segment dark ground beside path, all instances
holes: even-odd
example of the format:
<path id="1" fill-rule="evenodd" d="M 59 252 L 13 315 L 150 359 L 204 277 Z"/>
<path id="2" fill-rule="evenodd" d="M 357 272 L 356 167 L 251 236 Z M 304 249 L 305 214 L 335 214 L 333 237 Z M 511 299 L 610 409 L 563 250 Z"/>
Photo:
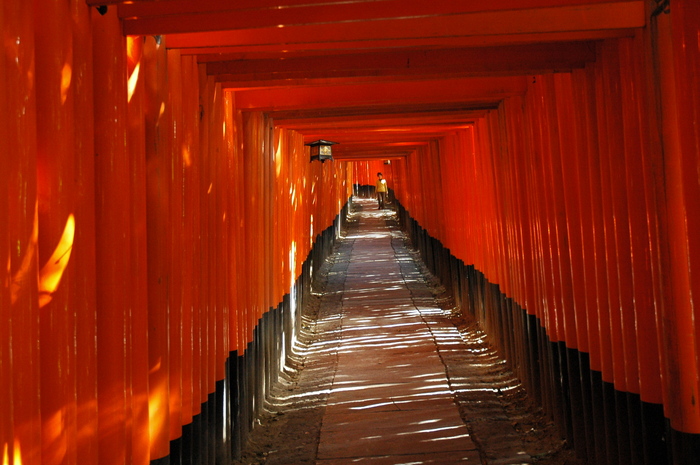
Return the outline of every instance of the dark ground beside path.
<path id="1" fill-rule="evenodd" d="M 558 436 L 557 430 L 540 409 L 531 402 L 524 390 L 503 363 L 497 359 L 485 336 L 470 317 L 461 314 L 436 278 L 429 273 L 410 244 L 405 243 L 405 251 L 417 265 L 443 314 L 459 331 L 469 350 L 456 354 L 449 349 L 440 354 L 451 382 L 455 386 L 477 382 L 493 389 L 457 389 L 455 401 L 473 439 L 480 449 L 482 465 L 516 463 L 532 463 L 544 465 L 584 465 Z M 339 338 L 342 292 L 353 241 L 345 239 L 340 241 L 333 254 L 322 267 L 314 286 L 310 304 L 304 309 L 303 318 L 304 323 L 297 350 L 288 369 L 273 389 L 263 416 L 257 421 L 249 441 L 236 465 L 279 465 L 283 464 L 308 465 L 315 464 L 325 406 L 332 384 L 337 356 L 332 349 L 334 342 Z M 526 452 L 530 460 L 518 462 L 503 458 L 509 455 L 501 450 L 516 447 Z M 349 230 L 358 227 L 351 214 Z"/>

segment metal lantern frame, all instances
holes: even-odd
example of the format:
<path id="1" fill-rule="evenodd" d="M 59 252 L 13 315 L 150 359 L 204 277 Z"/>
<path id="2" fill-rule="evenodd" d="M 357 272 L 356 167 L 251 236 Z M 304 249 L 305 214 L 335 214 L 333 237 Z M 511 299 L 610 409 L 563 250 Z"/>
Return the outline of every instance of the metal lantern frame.
<path id="1" fill-rule="evenodd" d="M 305 144 L 310 147 L 311 161 L 318 160 L 324 162 L 328 160 L 332 161 L 332 151 L 331 146 L 339 143 L 321 139 Z"/>

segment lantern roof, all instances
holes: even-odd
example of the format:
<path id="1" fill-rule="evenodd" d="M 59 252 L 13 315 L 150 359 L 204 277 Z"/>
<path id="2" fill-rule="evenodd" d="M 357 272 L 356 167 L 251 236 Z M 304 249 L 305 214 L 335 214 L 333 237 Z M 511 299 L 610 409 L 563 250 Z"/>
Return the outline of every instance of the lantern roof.
<path id="1" fill-rule="evenodd" d="M 304 145 L 311 146 L 326 146 L 335 145 L 339 143 L 322 139 L 321 139 L 308 143 Z"/>

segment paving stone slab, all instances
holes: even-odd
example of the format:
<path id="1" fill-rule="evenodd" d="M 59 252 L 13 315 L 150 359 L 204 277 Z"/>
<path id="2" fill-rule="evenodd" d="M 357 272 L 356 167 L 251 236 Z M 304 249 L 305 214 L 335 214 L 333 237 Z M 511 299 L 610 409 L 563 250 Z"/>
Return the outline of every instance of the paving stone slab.
<path id="1" fill-rule="evenodd" d="M 316 465 L 348 465 L 352 464 L 387 465 L 428 465 L 432 464 L 439 465 L 464 463 L 469 464 L 482 464 L 478 451 L 472 450 L 464 451 L 434 452 L 424 454 L 413 454 L 385 455 L 369 457 L 352 457 L 337 459 L 318 460 Z"/>
<path id="2" fill-rule="evenodd" d="M 532 459 L 526 454 L 501 401 L 504 392 L 513 382 L 500 374 L 499 358 L 495 352 L 486 348 L 478 331 L 460 332 L 437 302 L 416 259 L 418 254 L 407 249 L 394 217 L 388 212 L 365 211 L 350 222 L 350 228 L 336 255 L 326 262 L 331 271 L 313 296 L 322 300 L 319 321 L 303 320 L 321 337 L 308 348 L 305 372 L 312 374 L 318 384 L 300 394 L 293 392 L 276 403 L 319 412 L 313 431 L 300 431 L 298 440 L 293 440 L 286 450 L 313 443 L 316 448 L 313 453 L 317 465 L 359 464 L 400 465 L 471 463 L 485 465 L 532 463 Z M 274 453 L 267 461 L 270 465 L 297 464 L 311 465 L 314 459 L 295 461 Z M 315 405 L 322 398 L 323 408 Z M 307 441 L 312 435 L 319 442 Z"/>
<path id="3" fill-rule="evenodd" d="M 476 448 L 453 400 L 451 389 L 434 340 L 440 322 L 434 320 L 429 313 L 436 307 L 432 294 L 413 263 L 399 265 L 393 248 L 401 243 L 393 240 L 390 234 L 375 233 L 355 236 L 343 290 L 343 334 L 337 346 L 338 357 L 333 387 L 329 395 L 320 438 L 317 463 L 345 463 L 328 461 L 351 459 L 353 464 L 365 461 L 395 464 L 404 459 L 409 463 L 413 457 L 420 457 L 422 463 L 456 463 L 462 461 L 477 463 Z M 444 461 L 425 462 L 427 455 L 433 459 L 446 451 L 461 452 L 440 457 Z M 375 231 L 381 229 L 378 218 L 374 218 L 375 224 L 365 225 Z"/>

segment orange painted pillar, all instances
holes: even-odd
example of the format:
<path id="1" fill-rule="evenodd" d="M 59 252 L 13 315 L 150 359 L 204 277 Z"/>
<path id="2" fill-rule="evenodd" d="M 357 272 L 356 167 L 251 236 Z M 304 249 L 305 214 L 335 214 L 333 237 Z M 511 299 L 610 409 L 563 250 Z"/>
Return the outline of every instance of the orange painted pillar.
<path id="1" fill-rule="evenodd" d="M 145 98 L 144 65 L 143 58 L 143 37 L 127 37 L 128 121 L 128 142 L 131 171 L 130 187 L 132 195 L 131 222 L 131 267 L 133 306 L 131 331 L 131 341 L 133 352 L 131 361 L 133 400 L 132 410 L 133 424 L 132 437 L 133 445 L 132 463 L 146 465 L 150 460 L 150 442 L 148 393 L 149 371 L 148 346 L 148 278 L 147 267 L 148 253 L 147 249 L 146 166 L 146 136 L 144 124 Z"/>
<path id="2" fill-rule="evenodd" d="M 207 114 L 200 106 L 201 93 L 201 78 L 204 67 L 193 63 L 195 76 L 199 76 L 198 82 L 200 86 L 197 90 L 198 98 L 196 104 L 196 130 L 194 135 L 196 143 L 191 168 L 191 182 L 194 193 L 192 200 L 193 204 L 192 209 L 193 214 L 192 221 L 192 226 L 195 236 L 193 244 L 193 279 L 194 285 L 192 291 L 192 340 L 199 340 L 200 320 L 200 310 L 202 306 L 202 288 L 204 284 L 201 279 L 200 262 L 203 247 L 202 240 L 201 218 L 202 214 L 202 198 L 207 191 L 202 178 L 202 165 L 205 154 L 203 148 L 205 142 L 201 139 L 206 137 L 203 131 L 207 120 Z M 201 412 L 200 394 L 201 390 L 201 366 L 199 344 L 194 344 L 192 352 L 192 414 L 195 415 Z"/>
<path id="3" fill-rule="evenodd" d="M 671 428 L 679 432 L 700 434 L 700 406 L 697 401 L 699 397 L 696 338 L 692 292 L 689 246 L 697 244 L 697 240 L 689 236 L 689 222 L 696 201 L 687 202 L 684 189 L 692 190 L 694 181 L 687 178 L 685 172 L 692 164 L 692 145 L 684 146 L 692 141 L 690 134 L 681 133 L 681 129 L 688 131 L 688 125 L 681 120 L 688 116 L 692 122 L 693 115 L 684 112 L 688 107 L 682 101 L 694 98 L 682 73 L 686 70 L 681 58 L 676 59 L 675 54 L 682 53 L 686 42 L 683 11 L 689 11 L 691 20 L 693 9 L 688 2 L 680 2 L 680 10 L 671 17 L 662 14 L 656 17 L 658 57 L 657 70 L 660 76 L 662 138 L 664 158 L 666 205 L 666 223 L 663 231 L 666 235 L 667 253 L 662 255 L 663 286 L 666 291 L 664 298 L 664 310 L 660 331 L 662 355 L 664 363 L 665 414 L 670 420 Z M 684 155 L 686 147 L 690 152 Z"/>
<path id="4" fill-rule="evenodd" d="M 240 225 L 240 194 L 238 160 L 238 127 L 236 121 L 235 94 L 230 91 L 224 91 L 223 102 L 223 117 L 226 125 L 225 142 L 226 163 L 228 171 L 228 190 L 227 194 L 228 212 L 227 228 L 223 233 L 227 234 L 228 248 L 226 259 L 228 263 L 227 274 L 229 317 L 228 329 L 229 353 L 236 351 L 240 355 L 241 319 L 241 295 L 244 286 L 239 278 L 241 263 L 240 251 L 241 247 L 240 243 L 241 239 L 239 231 Z"/>
<path id="5" fill-rule="evenodd" d="M 284 268 L 283 289 L 284 293 L 291 293 L 296 279 L 295 272 L 295 259 L 292 251 L 296 247 L 294 229 L 294 205 L 296 196 L 294 192 L 293 166 L 295 157 L 294 153 L 303 147 L 303 137 L 284 129 L 279 129 L 280 146 L 283 150 L 281 157 L 276 162 L 278 167 L 277 180 L 281 184 L 279 194 L 280 202 L 278 209 L 281 216 L 281 223 L 280 228 L 284 230 L 284 237 L 281 246 L 281 253 L 283 254 Z"/>
<path id="6" fill-rule="evenodd" d="M 605 119 L 608 127 L 616 132 L 606 140 L 608 152 L 607 160 L 609 164 L 610 176 L 611 213 L 609 229 L 613 236 L 608 255 L 616 258 L 611 262 L 610 275 L 614 275 L 618 292 L 611 294 L 611 310 L 613 314 L 613 322 L 620 325 L 618 335 L 615 340 L 621 339 L 621 354 L 615 361 L 621 363 L 625 378 L 624 388 L 621 384 L 619 390 L 639 394 L 639 380 L 635 323 L 630 240 L 628 202 L 625 182 L 618 182 L 618 177 L 626 177 L 625 156 L 628 149 L 619 135 L 624 133 L 624 126 L 620 109 L 624 107 L 621 92 L 622 79 L 619 72 L 620 54 L 619 47 L 610 51 L 606 75 Z M 614 315 L 619 312 L 619 316 Z"/>
<path id="7" fill-rule="evenodd" d="M 653 234 L 648 227 L 656 221 L 655 199 L 656 195 L 653 184 L 649 178 L 652 170 L 648 120 L 638 117 L 649 113 L 646 103 L 645 83 L 646 71 L 643 67 L 642 37 L 638 35 L 635 39 L 621 42 L 622 52 L 622 91 L 624 100 L 623 113 L 625 132 L 625 145 L 626 187 L 629 200 L 628 207 L 631 266 L 634 315 L 636 338 L 636 351 L 638 355 L 639 391 L 642 401 L 659 404 L 662 402 L 659 354 L 659 347 L 656 335 L 656 299 L 661 297 L 655 295 L 653 266 L 655 262 L 653 255 L 656 246 L 653 242 Z"/>
<path id="8" fill-rule="evenodd" d="M 525 142 L 522 137 L 524 115 L 522 110 L 524 103 L 524 98 L 514 97 L 505 102 L 510 110 L 508 139 L 514 147 L 512 151 L 515 188 L 513 196 L 516 203 L 520 238 L 519 251 L 520 256 L 519 283 L 519 288 L 517 300 L 528 314 L 540 316 L 535 295 L 536 289 L 535 281 L 534 254 L 535 247 L 532 241 L 530 206 L 531 195 L 523 195 L 532 192 L 529 162 L 526 155 Z"/>
<path id="9" fill-rule="evenodd" d="M 254 319 L 251 315 L 253 311 L 252 306 L 252 293 L 248 281 L 251 275 L 248 252 L 249 251 L 250 221 L 246 213 L 246 206 L 248 202 L 247 177 L 247 161 L 245 155 L 245 129 L 244 114 L 241 112 L 237 112 L 236 120 L 239 136 L 241 140 L 238 146 L 240 151 L 237 156 L 238 164 L 239 188 L 240 194 L 239 211 L 240 217 L 239 221 L 240 225 L 240 242 L 241 240 L 239 274 L 241 281 L 246 283 L 245 289 L 241 293 L 242 305 L 241 309 L 242 313 L 242 336 L 240 337 L 241 349 L 240 355 L 244 353 L 251 338 L 253 327 L 251 323 Z"/>
<path id="10" fill-rule="evenodd" d="M 230 327 L 232 340 L 231 351 L 236 351 L 239 356 L 243 353 L 244 345 L 245 323 L 244 313 L 245 305 L 245 289 L 246 285 L 241 277 L 244 273 L 244 232 L 242 216 L 243 212 L 243 180 L 241 172 L 240 139 L 240 127 L 238 114 L 235 101 L 235 93 L 227 91 L 225 95 L 226 111 L 225 117 L 227 122 L 230 164 L 231 168 L 229 198 L 231 219 L 229 223 L 230 245 L 230 252 L 232 259 L 230 266 L 230 276 L 231 288 L 230 293 L 232 323 Z"/>
<path id="11" fill-rule="evenodd" d="M 226 227 L 223 233 L 227 235 L 228 247 L 227 253 L 224 258 L 227 263 L 227 276 L 228 298 L 226 304 L 229 308 L 228 321 L 228 332 L 227 336 L 229 353 L 240 349 L 238 340 L 240 327 L 239 318 L 239 281 L 237 277 L 239 241 L 238 229 L 239 219 L 238 203 L 236 153 L 237 142 L 235 117 L 234 96 L 231 91 L 226 91 L 223 96 L 224 104 L 223 116 L 225 123 L 225 156 L 227 169 L 228 197 L 227 201 L 228 205 Z"/>
<path id="12" fill-rule="evenodd" d="M 229 171 L 225 140 L 226 131 L 224 110 L 225 106 L 224 93 L 219 83 L 216 87 L 215 116 L 217 123 L 214 127 L 215 131 L 216 155 L 214 159 L 215 163 L 215 177 L 218 188 L 216 192 L 216 208 L 212 217 L 215 228 L 214 247 L 214 259 L 213 263 L 215 276 L 214 287 L 215 295 L 215 339 L 212 347 L 214 351 L 211 358 L 213 379 L 212 377 L 211 393 L 216 392 L 216 382 L 225 379 L 225 369 L 228 356 L 228 311 L 227 298 L 229 290 L 227 281 L 228 277 L 226 256 L 228 256 L 229 238 L 226 233 L 229 216 L 228 194 L 229 186 L 228 179 Z"/>
<path id="13" fill-rule="evenodd" d="M 265 127 L 265 115 L 258 114 L 251 128 L 253 136 L 250 148 L 254 167 L 254 194 L 257 207 L 251 211 L 254 218 L 255 229 L 254 244 L 255 258 L 255 278 L 257 283 L 256 290 L 256 325 L 267 310 L 266 306 L 267 302 L 267 261 L 267 242 L 265 218 L 267 214 L 267 193 L 265 189 L 265 181 L 266 171 L 264 152 L 266 148 Z"/>
<path id="14" fill-rule="evenodd" d="M 71 86 L 73 91 L 74 117 L 78 124 L 74 124 L 75 174 L 77 193 L 75 208 L 76 227 L 74 241 L 74 248 L 71 255 L 74 285 L 77 292 L 72 305 L 75 313 L 76 328 L 75 332 L 77 393 L 77 423 L 79 427 L 77 438 L 77 463 L 91 465 L 98 463 L 97 433 L 98 423 L 97 400 L 97 358 L 96 337 L 97 325 L 95 242 L 95 135 L 93 62 L 91 9 L 82 0 L 70 0 L 70 7 L 73 27 L 72 44 L 73 65 L 71 71 Z"/>
<path id="15" fill-rule="evenodd" d="M 184 225 L 182 251 L 183 258 L 182 271 L 183 292 L 182 297 L 182 420 L 183 426 L 193 421 L 194 382 L 193 373 L 194 353 L 193 348 L 195 344 L 193 320 L 196 297 L 200 285 L 195 265 L 196 249 L 199 226 L 198 208 L 199 204 L 199 186 L 197 169 L 199 162 L 199 97 L 198 86 L 192 85 L 198 78 L 198 68 L 194 57 L 182 57 L 183 103 L 183 131 L 182 150 L 183 188 L 184 196 L 183 213 Z"/>
<path id="16" fill-rule="evenodd" d="M 99 417 L 98 443 L 100 464 L 122 464 L 130 460 L 132 450 L 130 409 L 131 405 L 131 373 L 127 366 L 131 360 L 130 334 L 131 326 L 131 315 L 130 204 L 130 166 L 125 142 L 127 114 L 126 58 L 125 39 L 121 34 L 120 25 L 115 9 L 111 8 L 103 17 L 93 10 L 94 79 L 97 98 L 95 99 L 96 205 L 96 257 L 98 273 L 96 285 L 97 295 L 98 399 Z"/>
<path id="17" fill-rule="evenodd" d="M 170 151 L 166 111 L 167 107 L 166 54 L 164 39 L 148 36 L 144 42 L 142 60 L 145 90 L 145 152 L 147 192 L 147 225 L 148 313 L 149 402 L 150 460 L 166 457 L 169 453 L 170 429 L 169 374 L 170 360 L 168 322 L 168 296 L 170 281 L 168 232 L 170 228 Z"/>
<path id="18" fill-rule="evenodd" d="M 202 285 L 200 291 L 201 299 L 199 313 L 200 318 L 199 329 L 201 338 L 199 363 L 201 372 L 200 377 L 200 394 L 199 403 L 207 401 L 209 390 L 209 377 L 210 337 L 210 315 L 212 303 L 211 286 L 211 256 L 212 240 L 211 221 L 212 199 L 215 187 L 212 178 L 211 162 L 212 150 L 212 139 L 211 134 L 212 128 L 215 123 L 213 110 L 214 92 L 214 85 L 213 78 L 200 74 L 200 85 L 205 86 L 202 92 L 206 104 L 204 111 L 206 115 L 202 122 L 202 161 L 200 174 L 202 179 L 201 216 L 201 235 L 202 239 L 201 262 L 200 268 Z"/>
<path id="19" fill-rule="evenodd" d="M 200 93 L 204 102 L 203 115 L 200 128 L 201 157 L 200 172 L 201 181 L 200 213 L 201 248 L 200 259 L 200 278 L 201 282 L 197 329 L 200 340 L 198 359 L 196 359 L 199 383 L 199 397 L 197 401 L 200 405 L 207 400 L 208 392 L 209 366 L 208 362 L 210 342 L 209 329 L 209 314 L 211 306 L 210 270 L 211 244 L 210 218 L 211 212 L 211 199 L 215 188 L 212 180 L 210 163 L 211 151 L 211 129 L 214 124 L 213 113 L 214 87 L 213 78 L 208 77 L 200 67 Z"/>
<path id="20" fill-rule="evenodd" d="M 537 199 L 536 195 L 537 191 L 533 173 L 534 169 L 531 162 L 532 148 L 527 138 L 527 127 L 524 116 L 521 123 L 523 130 L 523 143 L 521 149 L 522 155 L 518 157 L 521 167 L 519 171 L 522 192 L 528 192 L 521 207 L 521 214 L 523 219 L 522 230 L 523 237 L 524 271 L 526 278 L 523 300 L 522 304 L 530 315 L 534 315 L 539 318 L 541 326 L 545 323 L 541 294 L 541 281 L 539 273 L 540 267 L 537 228 L 537 217 L 535 205 Z"/>
<path id="21" fill-rule="evenodd" d="M 562 168 L 562 154 L 557 125 L 557 111 L 555 105 L 555 98 L 551 96 L 545 99 L 546 148 L 544 152 L 545 164 L 545 182 L 549 184 L 549 218 L 551 230 L 551 256 L 553 267 L 554 294 L 562 338 L 568 348 L 577 348 L 577 339 L 575 313 L 573 297 L 570 256 L 568 252 L 569 248 L 568 226 L 567 221 Z M 554 76 L 541 76 L 543 83 L 551 94 L 555 93 Z"/>
<path id="22" fill-rule="evenodd" d="M 588 125 L 589 140 L 592 139 L 587 155 L 588 185 L 589 198 L 585 199 L 590 205 L 593 250 L 592 258 L 587 273 L 592 274 L 595 292 L 591 298 L 594 303 L 594 309 L 589 312 L 589 316 L 595 316 L 595 320 L 589 320 L 589 335 L 593 341 L 593 335 L 597 335 L 600 357 L 599 363 L 595 365 L 595 358 L 592 358 L 591 368 L 601 370 L 603 382 L 611 383 L 615 382 L 613 364 L 612 336 L 610 321 L 610 308 L 608 300 L 609 288 L 609 282 L 607 278 L 607 269 L 604 214 L 604 205 L 607 201 L 603 195 L 603 181 L 601 167 L 602 154 L 597 141 L 602 137 L 599 133 L 597 101 L 603 96 L 598 84 L 599 68 L 589 67 L 586 71 L 586 82 L 589 88 L 597 90 L 586 93 L 588 97 L 585 108 Z"/>
<path id="23" fill-rule="evenodd" d="M 202 402 L 207 398 L 206 380 L 208 371 L 206 362 L 208 329 L 206 311 L 209 305 L 208 256 L 209 245 L 208 232 L 208 199 L 211 194 L 212 185 L 210 180 L 208 167 L 210 138 L 209 132 L 212 121 L 211 103 L 213 99 L 213 79 L 209 79 L 204 66 L 200 65 L 198 69 L 199 83 L 199 91 L 203 105 L 200 111 L 199 136 L 200 144 L 199 148 L 200 152 L 199 160 L 195 165 L 197 170 L 199 187 L 198 222 L 196 226 L 199 230 L 199 239 L 197 243 L 198 253 L 195 258 L 197 266 L 197 279 L 200 284 L 196 295 L 197 303 L 193 310 L 193 318 L 194 338 L 201 342 L 195 346 L 193 357 L 193 377 L 194 383 L 193 390 L 194 414 L 200 414 Z"/>
<path id="24" fill-rule="evenodd" d="M 601 317 L 600 324 L 601 336 L 608 335 L 610 339 L 610 355 L 609 359 L 613 382 L 618 391 L 623 392 L 627 391 L 622 330 L 622 322 L 617 265 L 617 250 L 615 240 L 615 233 L 612 184 L 615 180 L 612 173 L 609 158 L 614 155 L 609 145 L 610 140 L 616 137 L 610 127 L 609 114 L 613 111 L 608 108 L 611 104 L 608 99 L 613 91 L 608 74 L 611 50 L 607 47 L 599 48 L 600 64 L 596 69 L 596 110 L 599 156 L 596 161 L 599 172 L 599 180 L 601 216 L 602 221 L 600 235 L 604 252 L 601 256 L 601 272 L 604 277 L 606 293 L 599 308 Z"/>
<path id="25" fill-rule="evenodd" d="M 77 189 L 75 171 L 73 84 L 72 80 L 73 58 L 72 30 L 64 27 L 71 22 L 66 2 L 48 1 L 35 11 L 35 26 L 41 33 L 36 36 L 37 155 L 39 211 L 39 288 L 41 359 L 42 461 L 46 465 L 76 463 L 77 418 L 75 336 L 75 322 L 74 304 L 77 300 L 72 254 L 81 244 L 74 244 L 76 221 Z"/>
<path id="26" fill-rule="evenodd" d="M 288 231 L 285 226 L 286 214 L 288 209 L 284 208 L 287 204 L 288 190 L 285 197 L 286 181 L 283 176 L 287 151 L 287 133 L 285 129 L 273 128 L 272 143 L 272 150 L 273 182 L 272 201 L 273 209 L 272 213 L 273 249 L 273 297 L 279 301 L 286 292 L 286 265 L 288 260 L 284 254 L 284 250 L 289 250 L 287 240 Z"/>
<path id="27" fill-rule="evenodd" d="M 211 106 L 211 118 L 209 126 L 209 152 L 206 160 L 208 181 L 207 208 L 206 222 L 207 232 L 206 238 L 207 256 L 207 280 L 206 331 L 207 335 L 206 342 L 206 354 L 202 361 L 206 366 L 205 388 L 202 393 L 202 402 L 206 402 L 209 396 L 215 389 L 216 373 L 217 323 L 217 314 L 219 310 L 217 306 L 217 264 L 218 260 L 217 253 L 217 201 L 222 187 L 218 180 L 218 154 L 221 123 L 218 106 L 221 102 L 220 85 L 214 82 L 213 77 L 209 77 L 212 95 Z"/>
<path id="28" fill-rule="evenodd" d="M 262 161 L 264 164 L 262 194 L 264 201 L 264 244 L 265 264 L 264 262 L 265 274 L 264 280 L 265 286 L 265 292 L 264 305 L 262 310 L 263 314 L 269 311 L 269 309 L 276 306 L 276 300 L 274 294 L 274 262 L 275 242 L 273 229 L 274 209 L 274 165 L 273 126 L 270 118 L 265 118 L 261 129 L 264 147 L 264 152 L 262 155 Z"/>
<path id="29" fill-rule="evenodd" d="M 167 74 L 168 96 L 164 118 L 165 122 L 163 134 L 164 152 L 167 162 L 167 176 L 170 193 L 167 208 L 169 208 L 170 226 L 165 232 L 167 261 L 169 281 L 167 312 L 168 327 L 169 383 L 170 440 L 178 439 L 182 433 L 182 315 L 183 269 L 182 265 L 184 240 L 183 207 L 183 154 L 182 150 L 183 128 L 182 98 L 183 88 L 180 51 L 172 49 L 167 51 Z"/>
<path id="30" fill-rule="evenodd" d="M 559 161 L 561 168 L 560 188 L 566 214 L 562 233 L 566 239 L 565 246 L 566 252 L 562 272 L 569 286 L 568 306 L 565 310 L 568 318 L 567 326 L 573 326 L 573 334 L 567 336 L 567 347 L 577 349 L 583 352 L 590 352 L 587 337 L 587 313 L 585 287 L 583 236 L 582 225 L 585 221 L 581 216 L 584 212 L 581 206 L 581 179 L 579 169 L 581 154 L 581 139 L 577 131 L 577 119 L 570 117 L 576 114 L 571 73 L 555 74 L 554 84 L 557 97 L 557 112 L 555 121 L 558 127 L 559 149 Z M 575 339 L 569 341 L 570 336 Z"/>
<path id="31" fill-rule="evenodd" d="M 3 2 L 3 36 L 6 45 L 3 57 L 6 75 L 5 84 L 12 91 L 5 94 L 8 113 L 1 115 L 7 130 L 7 145 L 13 149 L 12 157 L 6 157 L 8 196 L 8 221 L 4 225 L 9 242 L 10 308 L 2 313 L 11 319 L 1 321 L 10 336 L 10 373 L 21 372 L 21 376 L 11 376 L 3 389 L 9 392 L 13 409 L 8 416 L 11 423 L 11 435 L 5 444 L 0 444 L 3 453 L 18 463 L 41 463 L 40 372 L 40 361 L 38 349 L 39 333 L 37 246 L 38 224 L 37 213 L 36 118 L 34 21 L 31 2 Z M 7 267 L 7 261 L 1 266 Z"/>
<path id="32" fill-rule="evenodd" d="M 504 198 L 506 194 L 507 184 L 504 171 L 507 167 L 501 159 L 502 151 L 508 150 L 503 145 L 500 128 L 501 109 L 491 112 L 487 120 L 489 128 L 487 133 L 491 155 L 489 165 L 492 194 L 491 199 L 492 203 L 490 212 L 493 216 L 493 227 L 492 231 L 493 245 L 492 261 L 494 277 L 493 281 L 499 285 L 499 290 L 506 295 L 510 295 L 510 284 L 508 280 L 507 265 L 507 250 L 505 246 L 505 224 L 507 220 L 507 213 L 504 208 Z M 501 337 L 504 354 L 508 357 L 507 341 Z M 498 325 L 501 325 L 500 319 L 504 312 L 500 312 Z"/>
<path id="33" fill-rule="evenodd" d="M 597 157 L 597 150 L 592 141 L 594 125 L 592 119 L 595 104 L 590 91 L 591 73 L 588 69 L 574 72 L 573 76 L 575 83 L 573 89 L 578 107 L 577 127 L 580 141 L 583 145 L 580 150 L 577 160 L 577 176 L 579 180 L 579 193 L 583 257 L 583 283 L 586 287 L 582 290 L 585 300 L 587 321 L 581 324 L 587 328 L 586 340 L 588 341 L 587 350 L 590 356 L 590 365 L 593 370 L 602 371 L 602 356 L 601 337 L 599 327 L 599 287 L 596 282 L 599 278 L 599 273 L 596 266 L 596 231 L 600 222 L 595 219 L 600 216 L 600 209 L 593 201 L 593 195 L 599 193 L 599 189 L 593 186 L 598 179 L 599 170 L 591 170 L 591 160 Z"/>
<path id="34" fill-rule="evenodd" d="M 231 282 L 236 286 L 232 288 L 232 308 L 235 325 L 234 331 L 236 344 L 232 346 L 232 350 L 236 350 L 239 356 L 243 354 L 245 350 L 247 327 L 247 321 L 245 316 L 246 308 L 246 290 L 247 284 L 244 278 L 247 274 L 245 267 L 245 235 L 244 210 L 245 195 L 243 171 L 242 167 L 243 159 L 240 149 L 241 127 L 241 119 L 240 114 L 235 107 L 235 94 L 227 91 L 226 96 L 227 108 L 226 112 L 227 126 L 231 128 L 231 175 L 232 179 L 230 191 L 232 208 L 231 230 L 232 252 L 235 258 L 231 265 Z"/>
<path id="35" fill-rule="evenodd" d="M 255 219 L 258 208 L 257 171 L 255 163 L 256 158 L 254 148 L 250 146 L 256 143 L 252 129 L 255 124 L 255 114 L 247 114 L 243 116 L 244 142 L 243 165 L 244 187 L 245 195 L 247 200 L 244 206 L 244 216 L 246 224 L 246 235 L 245 268 L 248 273 L 249 284 L 246 291 L 247 297 L 248 319 L 247 317 L 248 334 L 246 334 L 246 343 L 252 341 L 252 331 L 257 324 L 258 314 L 257 297 L 259 293 L 259 278 L 257 274 L 259 257 L 257 257 L 256 239 L 260 233 Z"/>
<path id="36" fill-rule="evenodd" d="M 700 181 L 697 174 L 700 169 L 700 135 L 697 130 L 700 125 L 700 92 L 698 88 L 700 80 L 700 52 L 698 42 L 700 35 L 700 4 L 691 0 L 682 0 L 675 5 L 672 20 L 674 51 L 673 51 L 676 87 L 678 98 L 677 114 L 678 118 L 678 143 L 680 150 L 680 166 L 682 178 L 678 179 L 682 187 L 682 201 L 684 205 L 684 219 L 686 223 L 687 259 L 683 264 L 691 278 L 689 282 L 689 293 L 685 294 L 685 298 L 690 300 L 689 304 L 683 303 L 683 307 L 689 305 L 692 309 L 695 360 L 695 365 L 692 370 L 684 366 L 685 370 L 695 374 L 695 384 L 692 390 L 693 396 L 684 398 L 683 402 L 691 402 L 688 412 L 693 418 L 692 423 L 680 431 L 687 433 L 700 434 L 700 408 L 697 402 L 700 391 L 700 361 L 697 356 L 700 352 L 700 342 L 697 336 L 700 332 L 700 311 L 699 307 L 700 283 L 696 273 L 700 266 L 700 206 L 698 200 L 700 196 Z"/>
<path id="37" fill-rule="evenodd" d="M 11 274 L 7 266 L 0 266 L 0 379 L 7 380 L 12 379 L 11 360 L 12 362 L 11 329 L 10 323 L 12 312 L 10 293 Z M 7 195 L 0 195 L 0 263 L 10 263 L 9 216 L 9 204 Z M 6 462 L 11 462 L 9 450 L 14 441 L 12 414 L 0 415 L 0 456 Z M 0 192 L 9 194 L 9 182 L 10 178 L 8 157 L 2 156 L 0 160 Z M 0 392 L 0 411 L 10 413 L 12 406 L 12 391 L 10 383 L 5 383 L 5 387 Z M 4 117 L 0 122 L 0 153 L 9 153 L 9 126 Z M 0 88 L 7 89 L 6 64 L 4 55 L 0 60 Z M 11 115 L 6 99 L 1 99 L 0 104 L 0 115 Z M 5 31 L 5 8 L 0 6 L 0 31 Z M 3 35 L 3 42 L 8 41 Z"/>
<path id="38" fill-rule="evenodd" d="M 534 184 L 537 200 L 534 205 L 537 222 L 538 251 L 540 260 L 539 267 L 541 279 L 543 306 L 543 323 L 551 342 L 563 341 L 565 337 L 561 325 L 561 318 L 556 310 L 558 307 L 555 293 L 556 285 L 554 276 L 555 270 L 552 256 L 555 251 L 556 241 L 552 233 L 555 227 L 551 218 L 551 195 L 549 191 L 551 184 L 547 176 L 547 162 L 549 148 L 546 144 L 547 139 L 546 128 L 547 130 L 546 109 L 543 104 L 544 99 L 542 96 L 545 84 L 538 75 L 536 85 L 532 86 L 527 95 L 533 115 L 531 119 L 531 134 L 533 147 L 539 151 L 539 157 L 535 158 L 534 171 Z"/>

